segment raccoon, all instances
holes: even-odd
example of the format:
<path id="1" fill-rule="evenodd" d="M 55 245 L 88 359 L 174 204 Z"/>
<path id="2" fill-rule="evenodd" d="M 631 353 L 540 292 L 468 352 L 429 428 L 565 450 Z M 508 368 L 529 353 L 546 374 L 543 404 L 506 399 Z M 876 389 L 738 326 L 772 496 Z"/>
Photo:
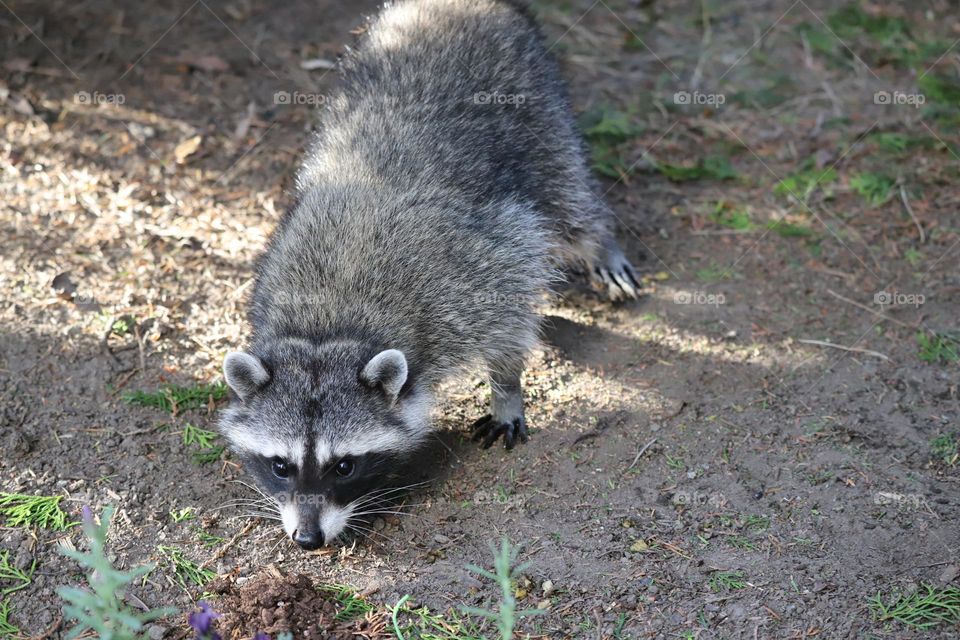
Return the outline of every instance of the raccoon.
<path id="1" fill-rule="evenodd" d="M 611 215 L 597 196 L 560 75 L 529 12 L 513 0 L 398 0 L 371 19 L 355 50 L 348 50 L 340 62 L 342 78 L 338 92 L 327 99 L 321 127 L 296 178 L 296 203 L 283 217 L 258 262 L 249 312 L 252 333 L 247 351 L 228 353 L 223 366 L 232 401 L 221 417 L 221 431 L 264 493 L 276 501 L 285 532 L 305 550 L 331 543 L 389 498 L 430 438 L 434 390 L 441 381 L 480 364 L 489 369 L 490 411 L 473 425 L 473 437 L 487 447 L 502 437 L 507 449 L 528 439 L 521 385 L 525 357 L 538 338 L 538 303 L 561 279 L 563 270 L 584 268 L 613 299 L 638 297 L 636 273 L 616 242 Z"/>

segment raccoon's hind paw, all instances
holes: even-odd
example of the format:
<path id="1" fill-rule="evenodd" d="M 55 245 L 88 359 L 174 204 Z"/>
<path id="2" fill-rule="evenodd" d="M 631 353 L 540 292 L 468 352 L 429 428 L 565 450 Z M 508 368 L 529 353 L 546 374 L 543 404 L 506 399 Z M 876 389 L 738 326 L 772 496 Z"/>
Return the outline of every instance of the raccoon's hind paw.
<path id="1" fill-rule="evenodd" d="M 602 264 L 594 266 L 592 273 L 593 284 L 595 288 L 601 291 L 606 291 L 607 296 L 614 302 L 628 299 L 639 299 L 641 288 L 634 267 L 619 250 L 610 254 Z"/>
<path id="2" fill-rule="evenodd" d="M 513 448 L 517 439 L 524 444 L 528 441 L 528 433 L 525 419 L 522 415 L 515 418 L 511 421 L 501 421 L 490 415 L 486 415 L 475 422 L 472 426 L 472 439 L 476 441 L 483 440 L 482 448 L 490 448 L 495 441 L 503 434 L 505 448 L 509 450 Z"/>

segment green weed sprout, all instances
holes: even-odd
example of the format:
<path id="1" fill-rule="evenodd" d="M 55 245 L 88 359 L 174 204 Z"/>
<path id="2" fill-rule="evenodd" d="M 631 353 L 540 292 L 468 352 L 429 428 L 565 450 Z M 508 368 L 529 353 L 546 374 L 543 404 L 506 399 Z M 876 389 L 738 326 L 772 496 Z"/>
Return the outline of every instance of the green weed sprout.
<path id="1" fill-rule="evenodd" d="M 881 621 L 895 620 L 918 629 L 929 629 L 942 623 L 949 624 L 957 624 L 960 620 L 960 589 L 952 586 L 938 589 L 924 582 L 917 590 L 909 594 L 900 594 L 892 598 L 891 602 L 885 602 L 880 592 L 868 602 L 876 618 Z"/>
<path id="2" fill-rule="evenodd" d="M 29 570 L 20 569 L 10 562 L 10 552 L 4 549 L 0 554 L 0 581 L 11 584 L 0 589 L 0 638 L 10 638 L 22 636 L 20 629 L 9 621 L 12 607 L 8 595 L 25 588 L 31 583 L 36 566 L 36 561 L 33 562 Z"/>
<path id="3" fill-rule="evenodd" d="M 91 510 L 86 505 L 83 509 L 83 529 L 90 542 L 90 551 L 85 554 L 73 549 L 60 549 L 62 553 L 90 571 L 87 580 L 89 588 L 61 587 L 57 592 L 65 602 L 64 617 L 78 622 L 65 637 L 70 640 L 92 630 L 101 640 L 133 640 L 139 637 L 146 624 L 164 616 L 175 614 L 177 609 L 161 608 L 144 612 L 130 608 L 123 602 L 123 592 L 128 585 L 152 571 L 153 566 L 149 565 L 138 567 L 126 572 L 115 569 L 105 555 L 105 544 L 110 521 L 115 509 L 109 507 L 105 508 L 99 525 L 95 523 Z"/>
<path id="4" fill-rule="evenodd" d="M 514 566 L 520 549 L 511 545 L 507 538 L 503 538 L 499 552 L 494 551 L 494 573 L 474 565 L 466 565 L 468 571 L 489 579 L 500 585 L 502 594 L 499 611 L 495 612 L 486 609 L 471 607 L 462 607 L 465 613 L 495 621 L 500 634 L 501 640 L 512 640 L 514 628 L 519 619 L 544 613 L 537 609 L 518 611 L 514 590 L 514 579 L 529 567 L 529 563 L 524 563 Z"/>
<path id="5" fill-rule="evenodd" d="M 156 549 L 170 564 L 174 571 L 176 581 L 186 590 L 190 584 L 201 587 L 216 577 L 216 572 L 205 568 L 187 558 L 181 550 L 170 546 L 160 546 Z"/>
<path id="6" fill-rule="evenodd" d="M 5 520 L 5 525 L 14 527 L 18 526 L 35 527 L 57 531 L 63 531 L 73 525 L 67 522 L 67 517 L 59 505 L 63 496 L 36 496 L 14 493 L 0 492 L 0 514 Z"/>

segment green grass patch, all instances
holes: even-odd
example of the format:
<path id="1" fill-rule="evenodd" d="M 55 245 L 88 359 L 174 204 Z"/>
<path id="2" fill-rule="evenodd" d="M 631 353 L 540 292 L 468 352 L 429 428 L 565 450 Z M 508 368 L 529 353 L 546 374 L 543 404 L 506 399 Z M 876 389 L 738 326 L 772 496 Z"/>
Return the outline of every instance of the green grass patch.
<path id="1" fill-rule="evenodd" d="M 838 172 L 833 168 L 821 169 L 814 166 L 809 159 L 805 164 L 806 168 L 785 177 L 774 186 L 774 193 L 781 196 L 786 197 L 805 203 L 809 200 L 810 196 L 819 188 L 823 188 L 835 182 L 838 178 Z"/>
<path id="2" fill-rule="evenodd" d="M 960 589 L 953 586 L 937 588 L 927 584 L 921 584 L 920 588 L 909 594 L 896 594 L 886 598 L 879 592 L 868 601 L 876 619 L 881 622 L 896 621 L 918 629 L 927 629 L 943 624 L 960 624 Z"/>
<path id="3" fill-rule="evenodd" d="M 960 443 L 956 434 L 951 433 L 947 433 L 934 438 L 930 443 L 930 450 L 931 456 L 941 461 L 950 466 L 954 466 L 960 458 Z"/>
<path id="4" fill-rule="evenodd" d="M 713 574 L 709 581 L 709 585 L 712 591 L 717 592 L 724 592 L 743 589 L 747 587 L 747 583 L 744 579 L 743 573 L 739 571 L 727 572 L 721 571 Z"/>
<path id="5" fill-rule="evenodd" d="M 921 93 L 925 96 L 927 101 L 953 108 L 957 107 L 960 102 L 960 79 L 950 76 L 929 73 L 918 79 L 918 85 Z"/>
<path id="6" fill-rule="evenodd" d="M 174 573 L 174 579 L 185 589 L 190 585 L 201 587 L 215 578 L 217 574 L 213 571 L 202 567 L 198 564 L 188 559 L 181 550 L 170 546 L 158 546 L 157 549 L 160 554 L 169 564 Z"/>
<path id="7" fill-rule="evenodd" d="M 826 21 L 828 25 L 838 37 L 845 39 L 866 36 L 874 42 L 887 45 L 898 44 L 910 40 L 908 23 L 901 18 L 884 15 L 875 15 L 867 13 L 860 7 L 859 3 L 854 2 L 839 8 L 830 13 Z"/>
<path id="8" fill-rule="evenodd" d="M 12 624 L 9 619 L 12 612 L 12 607 L 9 599 L 0 600 L 0 638 L 18 638 L 22 636 L 20 628 Z"/>
<path id="9" fill-rule="evenodd" d="M 940 56 L 951 45 L 927 36 L 919 40 L 912 35 L 909 23 L 901 17 L 866 11 L 856 2 L 851 2 L 830 12 L 825 19 L 826 26 L 818 21 L 808 21 L 797 26 L 797 33 L 805 39 L 814 53 L 824 58 L 832 65 L 849 64 L 855 55 L 871 65 L 893 64 L 903 66 L 915 66 Z"/>
<path id="10" fill-rule="evenodd" d="M 122 396 L 126 403 L 157 408 L 175 415 L 184 411 L 207 407 L 211 401 L 217 402 L 227 398 L 227 387 L 222 381 L 211 384 L 202 384 L 190 387 L 167 385 L 154 392 L 147 392 L 140 390 L 127 393 Z"/>
<path id="11" fill-rule="evenodd" d="M 900 155 L 912 150 L 920 148 L 925 149 L 935 147 L 937 143 L 936 139 L 928 137 L 916 136 L 912 136 L 901 133 L 893 132 L 880 132 L 869 136 L 869 140 L 877 144 L 880 150 L 891 154 Z"/>
<path id="12" fill-rule="evenodd" d="M 769 221 L 767 228 L 784 238 L 813 238 L 817 233 L 810 227 L 789 222 L 785 220 Z"/>
<path id="13" fill-rule="evenodd" d="M 192 446 L 199 450 L 192 452 L 192 458 L 195 463 L 200 464 L 210 463 L 220 459 L 220 458 L 226 447 L 214 444 L 219 436 L 216 432 L 200 428 L 188 423 L 186 423 L 181 433 L 182 437 L 182 441 L 185 446 Z"/>
<path id="14" fill-rule="evenodd" d="M 655 166 L 665 177 L 674 182 L 682 182 L 705 179 L 716 180 L 728 180 L 736 178 L 738 174 L 731 164 L 728 157 L 720 155 L 712 155 L 699 159 L 695 164 L 688 166 L 656 162 Z"/>
<path id="15" fill-rule="evenodd" d="M 7 549 L 0 552 L 0 596 L 6 596 L 27 587 L 31 582 L 36 566 L 35 559 L 29 570 L 19 569 L 10 562 L 10 553 Z"/>
<path id="16" fill-rule="evenodd" d="M 488 636 L 483 636 L 474 623 L 464 616 L 453 610 L 444 615 L 435 614 L 425 607 L 414 607 L 407 604 L 410 596 L 404 596 L 394 607 L 390 608 L 391 616 L 391 630 L 398 640 L 488 640 Z"/>
<path id="17" fill-rule="evenodd" d="M 195 525 L 192 528 L 196 535 L 199 542 L 206 548 L 211 548 L 219 545 L 226 541 L 226 538 L 205 532 L 202 527 Z"/>
<path id="18" fill-rule="evenodd" d="M 750 214 L 744 209 L 740 208 L 735 208 L 723 201 L 717 203 L 713 212 L 710 216 L 710 220 L 719 225 L 727 228 L 739 231 L 748 231 L 754 229 L 756 225 L 752 222 Z"/>
<path id="19" fill-rule="evenodd" d="M 682 458 L 675 458 L 666 453 L 663 454 L 663 455 L 668 467 L 675 470 L 685 470 L 686 466 Z"/>
<path id="20" fill-rule="evenodd" d="M 364 617 L 370 612 L 375 610 L 375 607 L 364 599 L 358 596 L 355 589 L 346 585 L 334 584 L 326 584 L 318 587 L 319 591 L 331 595 L 341 608 L 334 618 L 338 621 L 349 621 Z"/>
<path id="21" fill-rule="evenodd" d="M 770 526 L 770 518 L 766 516 L 748 515 L 744 517 L 743 522 L 745 527 L 755 532 L 762 532 L 767 530 Z"/>
<path id="22" fill-rule="evenodd" d="M 226 448 L 223 446 L 218 446 L 210 449 L 197 452 L 194 452 L 191 457 L 194 462 L 199 465 L 207 464 L 215 462 L 221 459 L 222 455 Z"/>
<path id="23" fill-rule="evenodd" d="M 192 507 L 186 507 L 184 508 L 170 511 L 169 516 L 174 523 L 179 523 L 189 521 L 195 518 Z"/>
<path id="24" fill-rule="evenodd" d="M 895 180 L 885 175 L 875 173 L 865 172 L 855 175 L 850 181 L 850 185 L 866 202 L 875 207 L 879 206 L 890 200 L 895 184 Z"/>
<path id="25" fill-rule="evenodd" d="M 642 133 L 643 127 L 635 123 L 630 114 L 607 107 L 603 107 L 585 112 L 580 118 L 580 128 L 591 149 L 592 168 L 602 175 L 616 179 L 626 177 L 632 170 L 632 164 L 626 157 L 626 144 Z"/>
<path id="26" fill-rule="evenodd" d="M 31 583 L 36 567 L 35 559 L 29 569 L 20 569 L 10 563 L 10 553 L 7 549 L 0 552 L 0 553 L 0 638 L 6 638 L 21 637 L 20 629 L 10 622 L 9 618 L 12 611 L 12 606 L 9 598 L 10 594 L 25 588 Z"/>
<path id="27" fill-rule="evenodd" d="M 713 264 L 697 270 L 695 273 L 697 280 L 706 283 L 714 283 L 719 282 L 727 278 L 730 273 L 728 268 L 723 268 L 717 265 Z"/>
<path id="28" fill-rule="evenodd" d="M 115 320 L 111 327 L 111 334 L 118 336 L 123 336 L 131 333 L 136 325 L 136 319 L 129 315 L 125 315 Z"/>
<path id="29" fill-rule="evenodd" d="M 806 41 L 812 51 L 827 59 L 835 64 L 846 58 L 838 52 L 839 43 L 833 35 L 819 23 L 804 22 L 797 25 L 796 30 L 799 36 Z"/>
<path id="30" fill-rule="evenodd" d="M 182 441 L 184 445 L 190 446 L 192 445 L 198 448 L 205 449 L 213 447 L 214 443 L 218 436 L 216 432 L 199 428 L 187 422 L 182 431 Z"/>
<path id="31" fill-rule="evenodd" d="M 742 536 L 734 535 L 736 536 L 731 536 L 727 539 L 730 546 L 742 550 L 749 550 L 751 551 L 756 549 L 756 545 L 748 539 Z"/>
<path id="32" fill-rule="evenodd" d="M 915 268 L 923 261 L 924 257 L 920 251 L 913 247 L 908 247 L 904 252 L 904 257 L 911 266 Z"/>
<path id="33" fill-rule="evenodd" d="M 915 336 L 919 349 L 918 357 L 925 362 L 933 364 L 951 364 L 960 361 L 960 340 L 950 334 L 938 333 L 929 334 L 921 331 Z"/>
<path id="34" fill-rule="evenodd" d="M 63 531 L 75 524 L 67 522 L 67 516 L 60 506 L 63 496 L 36 496 L 12 493 L 0 492 L 0 514 L 4 519 L 5 526 L 13 526 L 35 527 L 57 531 Z"/>

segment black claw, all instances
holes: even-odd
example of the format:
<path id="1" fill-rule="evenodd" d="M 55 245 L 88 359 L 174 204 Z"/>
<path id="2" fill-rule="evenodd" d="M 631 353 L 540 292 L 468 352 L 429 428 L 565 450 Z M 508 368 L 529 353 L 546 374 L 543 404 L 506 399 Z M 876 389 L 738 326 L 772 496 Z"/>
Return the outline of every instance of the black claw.
<path id="1" fill-rule="evenodd" d="M 529 439 L 527 427 L 525 420 L 522 416 L 516 420 L 515 423 L 520 440 L 521 443 L 526 443 Z"/>
<path id="2" fill-rule="evenodd" d="M 472 424 L 472 440 L 477 441 L 482 440 L 482 448 L 490 448 L 502 434 L 506 449 L 513 449 L 518 439 L 522 443 L 526 443 L 529 437 L 525 419 L 521 416 L 510 422 L 497 422 L 492 415 L 485 415 Z"/>
<path id="3" fill-rule="evenodd" d="M 624 265 L 624 272 L 629 279 L 630 282 L 639 293 L 641 287 L 635 275 L 631 265 L 628 263 Z"/>
<path id="4" fill-rule="evenodd" d="M 500 435 L 506 432 L 511 426 L 507 423 L 496 423 L 489 431 L 483 441 L 482 446 L 485 449 L 490 448 L 494 442 L 498 439 Z"/>
<path id="5" fill-rule="evenodd" d="M 491 428 L 492 416 L 488 414 L 475 421 L 471 426 L 472 438 L 473 441 L 479 441 L 489 430 Z"/>

